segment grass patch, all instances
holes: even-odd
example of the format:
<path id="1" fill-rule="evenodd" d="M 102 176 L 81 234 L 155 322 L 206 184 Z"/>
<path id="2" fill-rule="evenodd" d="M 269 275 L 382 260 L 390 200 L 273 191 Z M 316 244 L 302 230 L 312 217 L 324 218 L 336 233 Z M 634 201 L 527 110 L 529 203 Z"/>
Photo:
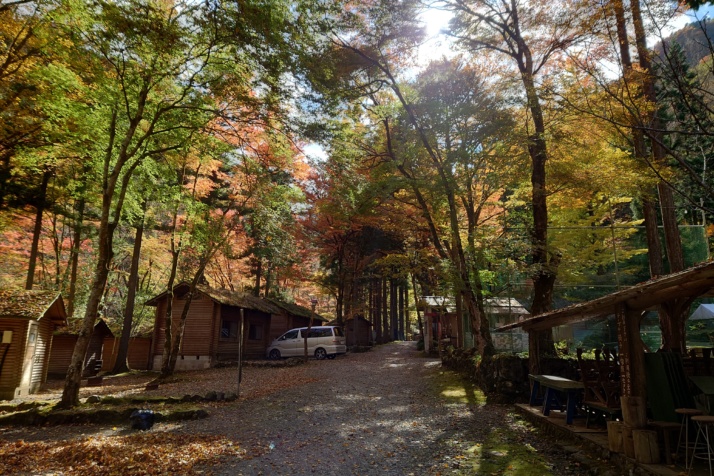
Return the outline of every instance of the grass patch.
<path id="1" fill-rule="evenodd" d="M 482 406 L 486 404 L 486 396 L 479 387 L 456 372 L 448 370 L 439 372 L 438 377 L 433 380 L 433 385 L 432 390 L 448 403 L 457 404 L 467 404 L 471 405 Z"/>
<path id="2" fill-rule="evenodd" d="M 509 413 L 507 418 L 500 422 L 499 426 L 491 428 L 483 441 L 462 441 L 460 445 L 460 453 L 453 457 L 451 466 L 446 473 L 453 475 L 498 475 L 517 476 L 548 475 L 553 474 L 551 463 L 547 460 L 547 456 L 538 452 L 528 441 L 528 434 L 535 429 L 530 424 L 513 413 Z M 473 406 L 477 411 L 489 411 L 483 408 L 487 402 L 486 395 L 474 384 L 457 372 L 445 370 L 439 372 L 430 382 L 431 391 L 448 404 Z"/>
<path id="3" fill-rule="evenodd" d="M 472 446 L 462 457 L 461 474 L 482 474 L 489 475 L 493 474 L 515 476 L 545 475 L 553 473 L 550 463 L 529 444 L 519 440 L 519 435 L 513 429 L 507 427 L 496 428 L 491 431 L 484 443 Z"/>

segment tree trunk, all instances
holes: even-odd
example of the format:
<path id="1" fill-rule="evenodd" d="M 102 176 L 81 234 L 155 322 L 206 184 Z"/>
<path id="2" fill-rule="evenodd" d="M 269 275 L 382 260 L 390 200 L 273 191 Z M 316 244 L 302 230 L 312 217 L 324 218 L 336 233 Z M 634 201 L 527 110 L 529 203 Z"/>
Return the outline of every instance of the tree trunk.
<path id="1" fill-rule="evenodd" d="M 273 275 L 273 271 L 272 266 L 270 261 L 268 261 L 266 265 L 267 269 L 266 270 L 265 287 L 264 292 L 264 297 L 270 297 L 270 294 L 272 285 Z"/>
<path id="2" fill-rule="evenodd" d="M 666 182 L 660 181 L 658 188 L 661 215 L 665 238 L 665 244 L 670 273 L 678 272 L 684 270 L 684 263 L 681 239 L 676 213 L 672 189 Z M 689 306 L 687 298 L 675 298 L 669 303 L 664 303 L 660 308 L 660 325 L 662 332 L 662 349 L 686 352 L 686 340 L 685 323 L 688 316 Z M 656 110 L 657 99 L 654 81 L 651 71 L 650 53 L 646 43 L 647 39 L 641 12 L 639 0 L 632 0 L 630 4 L 638 54 L 644 94 L 649 103 L 653 106 L 650 111 Z M 661 144 L 662 138 L 661 127 L 657 114 L 653 112 L 647 112 L 644 121 L 648 135 L 651 136 L 653 164 L 664 165 L 666 161 L 666 153 Z"/>
<path id="3" fill-rule="evenodd" d="M 60 406 L 64 408 L 73 407 L 79 403 L 79 392 L 84 361 L 89 343 L 96 320 L 99 316 L 99 308 L 109 271 L 109 266 L 113 257 L 112 248 L 113 229 L 105 219 L 100 222 L 98 256 L 84 318 L 73 352 L 67 373 Z"/>
<path id="4" fill-rule="evenodd" d="M 382 313 L 382 308 L 381 304 L 382 300 L 382 287 L 380 278 L 374 278 L 374 289 L 373 304 L 375 315 L 376 338 L 377 344 L 384 344 L 383 336 Z"/>
<path id="5" fill-rule="evenodd" d="M 253 295 L 257 297 L 260 296 L 260 285 L 262 277 L 262 258 L 257 258 L 257 264 L 255 274 L 255 283 L 253 293 Z"/>
<path id="6" fill-rule="evenodd" d="M 391 321 L 390 323 L 391 316 L 389 315 L 388 296 L 388 282 L 387 278 L 381 278 L 381 301 L 380 305 L 382 309 L 382 317 L 383 330 L 382 334 L 384 343 L 391 342 Z"/>
<path id="7" fill-rule="evenodd" d="M 46 170 L 43 174 L 38 196 L 36 199 L 36 211 L 35 222 L 33 232 L 33 238 L 30 252 L 28 270 L 26 280 L 25 289 L 29 290 L 33 289 L 36 264 L 38 252 L 39 242 L 42 230 L 42 218 L 44 210 L 46 206 L 46 200 L 48 184 L 52 174 L 50 170 Z"/>
<path id="8" fill-rule="evenodd" d="M 397 283 L 394 278 L 389 278 L 389 286 L 390 290 L 389 295 L 390 317 L 390 332 L 391 340 L 395 341 L 399 339 L 398 330 L 398 300 L 397 291 L 398 293 Z"/>
<path id="9" fill-rule="evenodd" d="M 406 340 L 406 305 L 408 297 L 407 296 L 407 290 L 406 283 L 401 282 L 399 288 L 399 319 L 398 340 Z"/>
<path id="10" fill-rule="evenodd" d="M 75 211 L 76 215 L 73 227 L 72 249 L 70 259 L 70 269 L 69 288 L 67 302 L 67 313 L 69 318 L 73 317 L 75 306 L 76 292 L 77 274 L 80 248 L 82 237 L 82 233 L 83 221 L 86 201 L 83 192 L 75 206 Z"/>
<path id="11" fill-rule="evenodd" d="M 522 78 L 527 96 L 535 131 L 531 137 L 528 149 L 531 160 L 531 171 L 533 222 L 533 228 L 531 236 L 531 258 L 534 269 L 532 276 L 534 286 L 531 313 L 536 315 L 549 311 L 552 305 L 553 291 L 560 259 L 557 253 L 548 252 L 548 222 L 546 176 L 546 163 L 548 158 L 547 147 L 545 139 L 545 125 L 541 107 L 532 75 L 529 69 L 522 72 Z M 555 348 L 552 336 L 552 330 L 544 330 L 536 333 L 540 355 L 555 354 Z"/>
<path id="12" fill-rule="evenodd" d="M 167 299 L 167 306 L 165 314 L 164 344 L 163 346 L 161 367 L 159 379 L 163 379 L 167 377 L 171 374 L 170 363 L 170 358 L 172 346 L 173 326 L 174 326 L 173 319 L 174 283 L 175 281 L 179 256 L 181 248 L 180 242 L 178 247 L 175 245 L 173 236 L 172 234 L 171 245 L 172 260 L 167 287 L 168 292 Z M 173 231 L 175 231 L 177 216 L 175 213 L 174 216 Z"/>
<path id="13" fill-rule="evenodd" d="M 122 330 L 117 357 L 112 373 L 116 374 L 128 371 L 129 368 L 127 359 L 133 321 L 133 315 L 135 307 L 135 300 L 138 287 L 139 277 L 139 263 L 140 259 L 144 228 L 144 216 L 143 214 L 140 221 L 137 225 L 128 282 L 128 286 L 126 302 L 124 313 Z M 146 199 L 142 205 L 142 209 L 145 215 L 147 204 Z"/>
<path id="14" fill-rule="evenodd" d="M 412 287 L 417 318 L 417 321 L 419 332 L 421 339 L 424 339 L 424 328 L 422 316 L 420 313 L 419 308 L 420 304 L 417 289 L 416 276 L 412 272 L 411 277 Z"/>

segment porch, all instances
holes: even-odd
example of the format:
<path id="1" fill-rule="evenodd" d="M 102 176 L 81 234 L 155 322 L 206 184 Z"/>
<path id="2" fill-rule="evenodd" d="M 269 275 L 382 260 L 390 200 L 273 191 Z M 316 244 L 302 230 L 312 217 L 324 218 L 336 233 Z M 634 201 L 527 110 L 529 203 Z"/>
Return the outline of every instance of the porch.
<path id="1" fill-rule="evenodd" d="M 609 450 L 607 427 L 603 424 L 586 428 L 585 418 L 575 418 L 572 425 L 566 424 L 566 412 L 552 411 L 544 417 L 541 406 L 531 406 L 527 404 L 515 404 L 515 411 L 541 431 L 556 438 L 560 441 L 567 441 L 571 443 L 564 448 L 570 452 L 574 461 L 581 462 L 587 467 L 588 459 L 605 461 L 609 462 L 614 474 L 637 474 L 659 476 L 679 476 L 688 474 L 692 476 L 703 476 L 709 474 L 707 460 L 696 459 L 691 473 L 687 470 L 682 456 L 671 465 L 663 464 L 647 464 L 639 463 L 633 458 L 626 457 L 623 453 L 613 452 Z M 673 452 L 677 445 L 675 433 L 672 442 Z"/>

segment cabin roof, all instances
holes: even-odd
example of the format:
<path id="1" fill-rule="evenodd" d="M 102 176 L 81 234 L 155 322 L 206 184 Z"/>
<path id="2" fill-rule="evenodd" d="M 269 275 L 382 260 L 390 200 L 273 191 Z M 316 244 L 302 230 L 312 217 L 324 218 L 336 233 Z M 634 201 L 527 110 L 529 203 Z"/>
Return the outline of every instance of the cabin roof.
<path id="1" fill-rule="evenodd" d="M 46 316 L 50 318 L 56 326 L 66 325 L 66 312 L 63 301 L 60 294 L 56 291 L 38 290 L 0 290 L 0 318 L 16 318 L 33 319 L 38 320 Z"/>
<path id="2" fill-rule="evenodd" d="M 254 310 L 270 314 L 282 314 L 286 312 L 293 315 L 303 317 L 310 317 L 311 310 L 299 305 L 282 301 L 272 298 L 263 298 L 240 292 L 223 289 L 218 289 L 205 285 L 197 285 L 196 289 L 202 293 L 208 296 L 214 301 L 220 304 L 241 308 L 249 310 Z M 168 296 L 168 290 L 145 302 L 150 306 L 156 306 L 160 300 Z M 174 287 L 174 292 L 179 295 L 188 291 L 189 287 L 189 283 L 180 283 Z M 315 320 L 323 322 L 325 318 L 315 314 Z"/>

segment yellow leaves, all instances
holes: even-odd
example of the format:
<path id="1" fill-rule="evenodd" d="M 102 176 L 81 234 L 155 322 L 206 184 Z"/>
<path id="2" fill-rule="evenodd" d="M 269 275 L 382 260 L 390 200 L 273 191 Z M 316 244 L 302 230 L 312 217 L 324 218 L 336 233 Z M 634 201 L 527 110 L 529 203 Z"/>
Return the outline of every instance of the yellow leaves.
<path id="1" fill-rule="evenodd" d="M 194 466 L 198 464 L 209 464 L 224 455 L 244 456 L 244 451 L 225 438 L 208 435 L 184 435 L 168 433 L 151 432 L 121 436 L 105 436 L 54 442 L 25 442 L 21 440 L 13 442 L 0 441 L 0 475 L 22 472 L 42 473 L 55 471 L 66 472 L 77 475 L 139 475 L 192 474 Z"/>

